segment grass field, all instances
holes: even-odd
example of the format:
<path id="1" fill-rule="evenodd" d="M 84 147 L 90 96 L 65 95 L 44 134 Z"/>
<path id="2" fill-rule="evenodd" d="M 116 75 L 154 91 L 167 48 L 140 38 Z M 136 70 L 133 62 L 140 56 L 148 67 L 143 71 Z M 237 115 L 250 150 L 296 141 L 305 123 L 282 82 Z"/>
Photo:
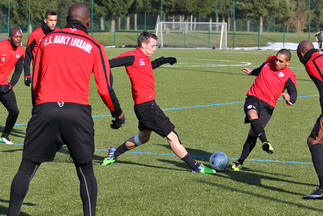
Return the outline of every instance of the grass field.
<path id="1" fill-rule="evenodd" d="M 306 139 L 320 111 L 318 93 L 316 88 L 293 52 L 291 68 L 297 76 L 299 98 L 294 106 L 287 106 L 282 100 L 278 101 L 274 114 L 266 129 L 267 137 L 276 150 L 272 156 L 262 151 L 259 143 L 250 155 L 241 172 L 235 172 L 228 170 L 211 175 L 191 173 L 189 167 L 172 153 L 165 139 L 153 134 L 149 143 L 121 156 L 115 164 L 105 167 L 100 166 L 109 145 L 119 146 L 129 137 L 138 134 L 136 118 L 134 114 L 129 81 L 124 68 L 113 68 L 114 88 L 126 115 L 126 125 L 117 131 L 110 129 L 109 125 L 112 118 L 97 93 L 94 80 L 91 84 L 90 97 L 94 117 L 96 150 L 93 163 L 98 183 L 97 215 L 257 215 L 322 215 L 323 209 L 322 200 L 301 200 L 302 196 L 316 189 L 318 182 L 311 160 L 310 153 L 306 144 Z M 199 162 L 208 165 L 208 156 L 217 151 L 223 151 L 230 157 L 230 165 L 239 157 L 250 126 L 243 123 L 244 116 L 243 105 L 246 93 L 254 81 L 254 77 L 245 75 L 240 69 L 245 66 L 252 68 L 258 67 L 274 51 L 259 51 L 159 49 L 153 57 L 166 56 L 176 56 L 179 63 L 173 66 L 165 65 L 155 70 L 157 103 L 176 125 L 176 130 L 187 149 Z M 75 169 L 66 149 L 61 149 L 53 162 L 42 164 L 31 183 L 28 194 L 21 209 L 21 215 L 31 215 L 35 216 L 52 215 L 56 216 L 67 215 L 71 216 L 82 215 L 82 206 L 79 194 L 79 184 Z M 11 182 L 18 169 L 21 159 L 26 126 L 31 114 L 30 90 L 21 79 L 14 89 L 17 97 L 20 114 L 13 132 L 10 137 L 15 145 L 0 145 L 1 174 L 0 179 L 0 215 L 7 215 Z M 127 50 L 126 49 L 107 49 L 108 56 L 113 57 Z M 0 124 L 4 124 L 7 114 L 3 107 L 0 112 L 1 120 Z"/>

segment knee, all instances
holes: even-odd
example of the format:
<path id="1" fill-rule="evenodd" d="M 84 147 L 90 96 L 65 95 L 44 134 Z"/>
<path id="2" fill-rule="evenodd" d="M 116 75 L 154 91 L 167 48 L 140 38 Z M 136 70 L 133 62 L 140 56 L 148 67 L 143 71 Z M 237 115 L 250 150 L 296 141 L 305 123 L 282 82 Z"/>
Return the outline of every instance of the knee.
<path id="1" fill-rule="evenodd" d="M 17 107 L 16 109 L 13 109 L 9 111 L 9 115 L 14 116 L 18 117 L 17 116 L 19 115 L 19 111 Z"/>
<path id="2" fill-rule="evenodd" d="M 308 147 L 310 147 L 315 144 L 316 144 L 315 140 L 311 137 L 308 137 L 307 139 L 307 143 Z"/>
<path id="3" fill-rule="evenodd" d="M 257 111 L 253 109 L 251 110 L 247 113 L 247 115 L 250 121 L 251 120 L 259 118 L 258 117 Z"/>

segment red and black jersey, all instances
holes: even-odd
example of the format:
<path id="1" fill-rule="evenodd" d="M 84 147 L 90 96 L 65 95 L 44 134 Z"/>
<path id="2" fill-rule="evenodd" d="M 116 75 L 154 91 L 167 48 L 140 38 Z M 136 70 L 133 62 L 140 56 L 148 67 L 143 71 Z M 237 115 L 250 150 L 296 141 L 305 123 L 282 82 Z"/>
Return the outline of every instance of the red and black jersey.
<path id="1" fill-rule="evenodd" d="M 48 33 L 53 32 L 47 28 L 46 27 L 44 23 L 42 23 L 42 26 L 33 31 L 30 35 L 27 42 L 25 57 L 24 64 L 24 75 L 25 77 L 29 77 L 31 76 L 30 71 L 30 65 L 31 63 L 34 59 L 38 48 L 42 40 Z M 56 31 L 58 30 L 56 27 L 54 31 Z"/>
<path id="2" fill-rule="evenodd" d="M 33 99 L 35 105 L 50 102 L 68 102 L 88 105 L 89 93 L 89 82 L 93 71 L 100 96 L 105 103 L 112 112 L 113 117 L 119 116 L 122 112 L 117 98 L 112 87 L 112 77 L 107 56 L 103 46 L 92 37 L 88 35 L 84 26 L 79 21 L 71 20 L 65 28 L 51 33 L 44 37 L 40 45 L 35 58 L 33 74 Z"/>
<path id="3" fill-rule="evenodd" d="M 117 57 L 109 60 L 111 67 L 125 66 L 128 75 L 131 81 L 132 87 L 132 96 L 135 103 L 137 105 L 145 102 L 150 101 L 155 99 L 155 93 L 154 84 L 155 80 L 153 74 L 153 67 L 149 56 L 142 52 L 141 48 L 137 48 L 136 50 L 130 51 L 125 52 Z"/>
<path id="4" fill-rule="evenodd" d="M 255 96 L 259 99 L 264 101 L 275 108 L 277 100 L 281 95 L 286 88 L 290 96 L 290 102 L 295 103 L 297 98 L 296 81 L 296 75 L 287 67 L 277 71 L 275 68 L 275 56 L 270 56 L 265 63 L 258 68 L 252 71 L 251 75 L 257 75 L 257 77 L 254 82 L 254 83 L 247 93 L 247 96 Z"/>
<path id="5" fill-rule="evenodd" d="M 322 113 L 323 115 L 323 55 L 318 52 L 314 49 L 310 50 L 309 50 L 304 57 L 305 68 L 308 74 L 315 84 L 319 92 L 320 98 L 320 102 Z"/>
<path id="6" fill-rule="evenodd" d="M 18 81 L 21 74 L 23 67 L 24 52 L 25 53 L 23 46 L 15 47 L 11 45 L 9 40 L 3 40 L 5 41 L 0 41 L 0 85 L 8 85 L 9 83 L 9 78 L 14 68 L 15 68 L 15 71 L 11 79 L 10 84 L 10 85 L 14 86 Z"/>

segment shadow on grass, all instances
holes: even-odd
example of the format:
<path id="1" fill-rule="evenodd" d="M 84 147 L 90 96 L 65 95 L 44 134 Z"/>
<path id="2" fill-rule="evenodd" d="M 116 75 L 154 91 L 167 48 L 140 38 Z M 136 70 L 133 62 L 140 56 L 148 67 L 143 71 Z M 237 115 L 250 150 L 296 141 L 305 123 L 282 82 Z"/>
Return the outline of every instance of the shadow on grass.
<path id="1" fill-rule="evenodd" d="M 8 213 L 8 207 L 7 207 L 0 205 L 0 215 L 7 215 Z M 30 216 L 29 214 L 22 212 L 21 211 L 19 215 L 22 216 Z M 0 199 L 0 203 L 9 203 L 9 201 L 8 200 Z M 27 203 L 23 203 L 23 205 L 34 206 L 37 204 Z"/>
<path id="2" fill-rule="evenodd" d="M 25 138 L 25 130 L 22 130 L 13 128 L 9 136 L 10 137 L 8 138 L 13 137 Z M 2 133 L 4 129 L 4 126 L 1 126 L 0 129 L 0 133 Z M 14 143 L 14 140 L 13 141 Z"/>
<path id="3" fill-rule="evenodd" d="M 274 198 L 270 196 L 268 196 L 264 193 L 259 193 L 248 190 L 248 187 L 245 187 L 246 190 L 240 187 L 239 188 L 235 187 L 232 187 L 213 182 L 208 182 L 204 180 L 199 180 L 198 183 L 204 183 L 206 184 L 215 186 L 220 188 L 225 189 L 229 191 L 232 191 L 240 193 L 244 196 L 247 194 L 248 195 L 254 196 L 259 198 L 271 201 L 275 201 L 281 203 L 282 203 L 293 206 L 303 208 L 310 210 L 316 211 L 323 212 L 323 210 L 321 209 L 316 208 L 308 206 L 301 204 L 294 203 L 286 200 L 277 196 L 277 198 Z M 273 189 L 279 192 L 289 192 L 278 188 L 275 188 Z M 264 188 L 273 190 L 271 189 L 273 188 L 264 187 Z M 220 177 L 224 177 L 225 176 L 220 175 L 216 175 Z M 293 193 L 291 194 L 300 195 L 297 193 Z M 301 196 L 299 197 L 301 200 Z M 243 173 L 241 172 L 240 172 L 238 173 Z"/>

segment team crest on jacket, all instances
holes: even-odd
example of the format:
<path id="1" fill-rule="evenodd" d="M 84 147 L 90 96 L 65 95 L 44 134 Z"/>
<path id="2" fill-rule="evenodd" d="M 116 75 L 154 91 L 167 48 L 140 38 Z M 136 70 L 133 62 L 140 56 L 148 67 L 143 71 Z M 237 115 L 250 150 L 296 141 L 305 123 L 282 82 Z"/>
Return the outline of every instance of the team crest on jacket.
<path id="1" fill-rule="evenodd" d="M 139 62 L 140 66 L 144 66 L 145 64 L 144 59 L 142 58 L 140 58 Z"/>
<path id="2" fill-rule="evenodd" d="M 20 57 L 20 55 L 18 54 L 16 54 L 16 59 L 19 59 Z"/>
<path id="3" fill-rule="evenodd" d="M 5 58 L 3 56 L 1 59 L 1 62 L 5 62 Z"/>
<path id="4" fill-rule="evenodd" d="M 281 78 L 285 76 L 283 72 L 281 72 L 277 75 Z"/>
<path id="5" fill-rule="evenodd" d="M 57 103 L 59 107 L 63 107 L 64 106 L 64 102 L 57 102 Z"/>

